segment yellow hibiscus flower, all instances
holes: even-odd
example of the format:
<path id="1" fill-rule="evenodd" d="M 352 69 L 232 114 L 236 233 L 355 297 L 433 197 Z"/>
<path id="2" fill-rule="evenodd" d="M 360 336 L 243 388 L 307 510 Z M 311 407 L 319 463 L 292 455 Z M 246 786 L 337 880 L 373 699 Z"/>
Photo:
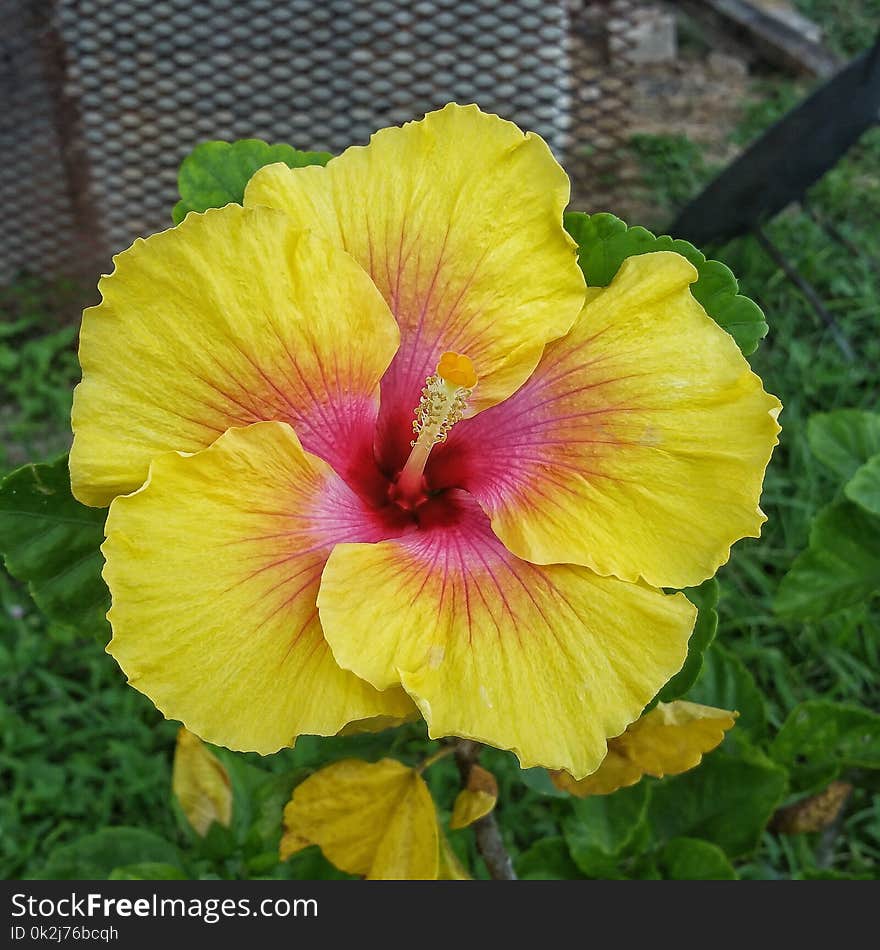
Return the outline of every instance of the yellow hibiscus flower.
<path id="1" fill-rule="evenodd" d="M 420 121 L 378 132 L 367 147 L 352 147 L 324 167 L 267 166 L 251 179 L 243 204 L 197 214 L 117 255 L 114 272 L 101 280 L 102 303 L 84 314 L 80 348 L 83 376 L 73 406 L 72 486 L 82 503 L 110 506 L 103 549 L 112 601 L 110 654 L 159 709 L 211 743 L 269 754 L 305 733 L 330 735 L 353 723 L 393 724 L 421 711 L 433 736 L 460 735 L 515 751 L 524 766 L 541 765 L 581 778 L 600 765 L 608 737 L 620 734 L 683 663 L 696 611 L 684 596 L 659 589 L 697 584 L 714 573 L 738 538 L 760 533 L 760 484 L 776 438 L 779 401 L 765 393 L 731 338 L 712 321 L 688 291 L 697 271 L 682 256 L 664 251 L 628 259 L 607 289 L 585 291 L 574 244 L 561 226 L 569 182 L 542 140 L 472 106 L 450 105 Z"/>

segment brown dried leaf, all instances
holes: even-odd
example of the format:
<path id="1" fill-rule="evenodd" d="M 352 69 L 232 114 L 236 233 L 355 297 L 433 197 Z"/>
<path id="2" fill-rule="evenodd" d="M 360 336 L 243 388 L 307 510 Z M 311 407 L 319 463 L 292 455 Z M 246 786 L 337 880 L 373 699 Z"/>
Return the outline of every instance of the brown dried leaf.
<path id="1" fill-rule="evenodd" d="M 770 824 L 771 829 L 779 833 L 789 835 L 820 831 L 834 822 L 844 807 L 852 789 L 852 785 L 841 781 L 834 781 L 822 791 L 778 810 L 773 817 Z"/>
<path id="2" fill-rule="evenodd" d="M 452 830 L 466 827 L 490 813 L 494 809 L 498 796 L 497 781 L 492 773 L 477 764 L 473 764 L 470 769 L 466 788 L 459 792 L 454 804 L 450 824 Z"/>

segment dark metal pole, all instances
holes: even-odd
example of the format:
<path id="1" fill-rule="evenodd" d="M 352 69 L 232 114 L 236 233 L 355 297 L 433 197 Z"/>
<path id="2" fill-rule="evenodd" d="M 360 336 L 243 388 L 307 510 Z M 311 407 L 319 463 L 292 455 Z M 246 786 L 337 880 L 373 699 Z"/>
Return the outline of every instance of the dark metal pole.
<path id="1" fill-rule="evenodd" d="M 841 330 L 834 317 L 824 304 L 815 288 L 807 281 L 771 240 L 761 227 L 755 227 L 753 232 L 761 246 L 797 288 L 828 329 L 841 351 L 849 362 L 855 362 L 855 354 L 849 341 Z"/>

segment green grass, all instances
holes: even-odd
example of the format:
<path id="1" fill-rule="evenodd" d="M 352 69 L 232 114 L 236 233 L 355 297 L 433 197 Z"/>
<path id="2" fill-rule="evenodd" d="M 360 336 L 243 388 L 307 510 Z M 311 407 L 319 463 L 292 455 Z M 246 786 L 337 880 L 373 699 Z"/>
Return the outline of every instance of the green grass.
<path id="1" fill-rule="evenodd" d="M 825 34 L 825 41 L 832 50 L 842 57 L 846 58 L 855 55 L 867 47 L 877 35 L 880 28 L 880 0 L 794 0 L 795 8 L 822 26 Z"/>
<path id="2" fill-rule="evenodd" d="M 782 576 L 806 544 L 811 518 L 837 492 L 837 481 L 810 455 L 805 436 L 805 421 L 814 413 L 844 407 L 878 410 L 877 368 L 880 363 L 880 278 L 880 240 L 875 223 L 880 217 L 880 130 L 874 130 L 811 192 L 811 203 L 819 214 L 836 225 L 864 253 L 862 258 L 830 238 L 822 227 L 799 209 L 780 216 L 767 229 L 770 236 L 819 292 L 857 356 L 853 363 L 847 360 L 825 326 L 752 238 L 734 241 L 719 253 L 740 277 L 742 290 L 762 303 L 770 325 L 770 335 L 751 361 L 754 368 L 783 402 L 783 432 L 766 479 L 762 506 L 769 517 L 760 541 L 741 541 L 721 576 L 720 635 L 750 667 L 766 697 L 771 724 L 778 725 L 796 703 L 816 696 L 880 709 L 880 611 L 876 604 L 850 609 L 818 623 L 783 623 L 771 614 L 772 598 Z M 837 866 L 870 859 L 880 865 L 880 797 L 861 790 L 849 808 L 846 823 L 835 843 Z M 780 872 L 801 870 L 815 857 L 801 841 L 767 837 L 762 857 Z"/>
<path id="3" fill-rule="evenodd" d="M 651 220 L 636 222 L 651 229 L 662 229 L 662 223 L 670 218 L 674 210 L 682 206 L 705 185 L 712 176 L 714 169 L 705 161 L 701 147 L 682 134 L 638 134 L 631 137 L 629 145 L 639 161 L 642 174 L 642 184 L 650 198 L 650 205 L 655 209 L 651 214 Z"/>
<path id="4" fill-rule="evenodd" d="M 72 388 L 80 375 L 74 347 L 77 325 L 46 314 L 61 314 L 72 311 L 71 302 L 79 297 L 77 285 L 70 281 L 60 280 L 49 283 L 28 276 L 0 290 L 0 311 L 4 318 L 0 328 L 0 472 L 34 458 L 44 458 L 65 450 L 70 441 L 69 422 Z"/>
<path id="5" fill-rule="evenodd" d="M 837 482 L 810 454 L 805 437 L 806 420 L 814 413 L 848 406 L 878 410 L 877 367 L 880 363 L 880 231 L 880 130 L 870 130 L 846 157 L 811 190 L 808 201 L 819 219 L 833 224 L 860 253 L 831 238 L 819 222 L 799 208 L 789 209 L 766 227 L 770 238 L 818 291 L 857 357 L 850 363 L 813 310 L 752 237 L 737 239 L 714 253 L 737 273 L 743 292 L 759 301 L 767 316 L 771 332 L 751 361 L 754 369 L 783 402 L 782 435 L 766 477 L 762 506 L 769 517 L 760 540 L 740 542 L 719 577 L 722 587 L 719 636 L 747 664 L 765 695 L 771 726 L 778 726 L 797 702 L 819 697 L 880 709 L 880 608 L 863 605 L 817 623 L 784 623 L 772 615 L 772 601 L 778 582 L 806 543 L 812 516 L 836 494 Z M 859 790 L 835 845 L 834 866 L 880 862 L 880 797 Z M 774 82 L 757 81 L 732 140 L 747 144 L 800 99 L 806 89 L 788 81 Z M 798 875 L 814 866 L 816 842 L 767 835 L 756 863 L 762 874 Z M 872 34 L 861 27 L 838 30 L 836 20 L 831 27 L 842 51 L 852 54 L 864 47 Z M 842 7 L 833 3 L 799 4 L 809 13 Z M 874 27 L 880 22 L 880 5 L 876 5 Z"/>
<path id="6" fill-rule="evenodd" d="M 58 843 L 63 843 L 109 824 L 139 824 L 162 833 L 174 828 L 173 814 L 168 806 L 171 749 L 176 727 L 164 721 L 145 697 L 126 686 L 115 665 L 96 641 L 71 638 L 48 627 L 21 587 L 0 572 L 0 775 L 0 878 L 18 878 L 34 872 Z"/>

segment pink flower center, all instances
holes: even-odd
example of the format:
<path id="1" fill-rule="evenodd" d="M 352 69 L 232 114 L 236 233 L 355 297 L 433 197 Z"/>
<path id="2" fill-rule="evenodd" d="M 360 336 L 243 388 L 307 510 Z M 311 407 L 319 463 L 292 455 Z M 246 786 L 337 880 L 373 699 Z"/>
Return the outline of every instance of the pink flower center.
<path id="1" fill-rule="evenodd" d="M 412 426 L 415 438 L 410 441 L 410 452 L 403 465 L 398 464 L 391 469 L 365 459 L 350 470 L 356 489 L 376 508 L 376 513 L 395 535 L 406 525 L 426 528 L 455 518 L 460 506 L 454 503 L 448 480 L 441 488 L 432 485 L 426 475 L 426 467 L 434 447 L 444 442 L 453 426 L 462 419 L 468 404 L 468 399 L 478 380 L 471 359 L 464 355 L 448 352 L 442 355 L 435 372 L 425 382 Z M 376 445 L 379 459 L 385 454 L 386 445 Z"/>

